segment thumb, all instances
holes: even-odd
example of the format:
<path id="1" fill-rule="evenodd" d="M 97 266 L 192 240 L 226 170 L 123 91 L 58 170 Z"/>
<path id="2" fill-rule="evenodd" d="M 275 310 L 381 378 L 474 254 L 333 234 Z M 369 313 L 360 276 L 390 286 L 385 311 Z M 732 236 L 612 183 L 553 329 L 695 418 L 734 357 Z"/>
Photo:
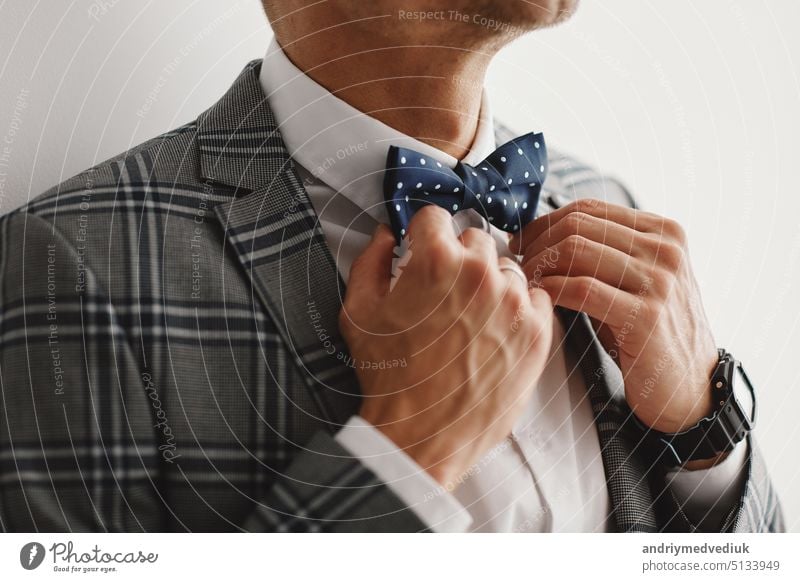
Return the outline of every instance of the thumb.
<path id="1" fill-rule="evenodd" d="M 354 262 L 351 267 L 348 285 L 348 293 L 351 289 L 355 295 L 367 298 L 373 298 L 377 296 L 382 296 L 388 293 L 391 276 L 393 250 L 396 244 L 395 238 L 390 229 L 385 224 L 380 224 L 376 230 L 368 246 Z"/>

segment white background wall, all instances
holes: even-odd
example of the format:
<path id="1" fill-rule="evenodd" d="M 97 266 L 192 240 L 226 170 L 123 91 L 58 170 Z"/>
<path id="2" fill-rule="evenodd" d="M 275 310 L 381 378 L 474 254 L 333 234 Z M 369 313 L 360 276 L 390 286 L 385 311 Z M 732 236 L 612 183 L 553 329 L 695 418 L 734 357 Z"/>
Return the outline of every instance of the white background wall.
<path id="1" fill-rule="evenodd" d="M 799 3 L 795 0 L 602 0 L 585 0 L 578 14 L 569 24 L 521 39 L 499 57 L 489 81 L 497 117 L 522 130 L 543 129 L 550 142 L 623 179 L 648 209 L 680 219 L 689 230 L 694 262 L 718 344 L 729 348 L 745 361 L 760 390 L 759 438 L 784 502 L 790 529 L 800 532 L 800 326 L 800 189 L 800 79 Z M 183 0 L 130 2 L 75 0 L 0 1 L 0 213 L 7 212 L 52 185 L 101 160 L 195 117 L 221 94 L 247 61 L 262 56 L 270 35 L 258 1 Z"/>

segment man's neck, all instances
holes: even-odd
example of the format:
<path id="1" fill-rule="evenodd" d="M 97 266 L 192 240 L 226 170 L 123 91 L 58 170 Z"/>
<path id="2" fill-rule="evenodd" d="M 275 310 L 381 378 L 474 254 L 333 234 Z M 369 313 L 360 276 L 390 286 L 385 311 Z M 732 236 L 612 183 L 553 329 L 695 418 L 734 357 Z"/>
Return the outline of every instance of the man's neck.
<path id="1" fill-rule="evenodd" d="M 363 26 L 344 24 L 301 36 L 279 35 L 278 40 L 289 59 L 315 81 L 352 106 L 401 132 L 461 159 L 468 153 L 475 135 L 481 110 L 483 79 L 493 53 L 452 47 L 424 45 L 412 46 L 408 42 L 400 46 L 393 45 L 380 36 L 364 34 Z"/>

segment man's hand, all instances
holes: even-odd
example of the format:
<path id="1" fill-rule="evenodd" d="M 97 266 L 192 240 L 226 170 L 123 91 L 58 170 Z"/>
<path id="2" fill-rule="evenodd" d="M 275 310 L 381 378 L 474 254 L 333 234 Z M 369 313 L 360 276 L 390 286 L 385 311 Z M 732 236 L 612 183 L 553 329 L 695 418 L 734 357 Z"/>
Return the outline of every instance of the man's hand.
<path id="1" fill-rule="evenodd" d="M 624 378 L 626 399 L 637 417 L 648 426 L 663 432 L 677 432 L 695 424 L 714 409 L 709 379 L 719 357 L 701 302 L 699 291 L 689 263 L 686 238 L 683 230 L 676 222 L 656 215 L 590 199 L 581 199 L 538 219 L 512 238 L 509 244 L 513 252 L 524 255 L 523 267 L 532 284 L 539 285 L 549 293 L 554 303 L 590 315 L 605 348 L 620 366 Z"/>
<path id="2" fill-rule="evenodd" d="M 553 309 L 547 292 L 527 286 L 522 275 L 500 269 L 501 264 L 520 269 L 511 259 L 499 259 L 493 238 L 486 233 L 472 227 L 456 238 L 449 213 L 433 205 L 421 209 L 410 222 L 408 235 L 410 258 L 390 292 L 391 264 L 395 240 L 387 227 L 380 226 L 366 251 L 353 263 L 340 321 L 341 331 L 354 359 L 364 399 L 360 415 L 384 433 L 442 484 L 453 481 L 493 446 L 508 436 L 544 367 L 551 343 Z M 398 361 L 408 364 L 401 367 L 379 365 Z"/>

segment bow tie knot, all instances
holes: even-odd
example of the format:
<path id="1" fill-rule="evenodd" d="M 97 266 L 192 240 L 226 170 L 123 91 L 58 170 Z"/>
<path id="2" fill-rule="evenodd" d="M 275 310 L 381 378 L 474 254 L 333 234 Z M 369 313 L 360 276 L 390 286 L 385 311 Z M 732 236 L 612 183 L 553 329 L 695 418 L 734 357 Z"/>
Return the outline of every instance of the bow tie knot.
<path id="1" fill-rule="evenodd" d="M 542 186 L 547 172 L 547 156 L 543 135 L 530 133 L 505 143 L 474 167 L 459 161 L 453 169 L 445 167 L 435 159 L 410 149 L 394 146 L 389 147 L 384 183 L 384 193 L 392 229 L 398 241 L 402 239 L 415 212 L 427 204 L 435 204 L 444 208 L 452 214 L 462 210 L 473 209 L 495 226 L 507 232 L 516 232 L 533 220 Z"/>

